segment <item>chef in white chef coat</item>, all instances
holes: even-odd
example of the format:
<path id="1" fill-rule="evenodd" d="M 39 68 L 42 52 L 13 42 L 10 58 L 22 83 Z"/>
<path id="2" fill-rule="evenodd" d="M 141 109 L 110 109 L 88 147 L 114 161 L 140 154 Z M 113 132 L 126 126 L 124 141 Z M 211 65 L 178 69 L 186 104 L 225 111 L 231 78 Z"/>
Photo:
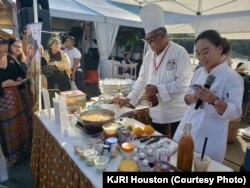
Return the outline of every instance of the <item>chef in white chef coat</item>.
<path id="1" fill-rule="evenodd" d="M 187 106 L 183 100 L 185 91 L 188 87 L 190 83 L 192 75 L 192 69 L 189 55 L 183 47 L 169 40 L 166 28 L 165 29 L 163 10 L 161 7 L 155 4 L 146 4 L 141 10 L 139 14 L 145 31 L 145 40 L 150 47 L 143 60 L 142 67 L 141 65 L 139 76 L 135 84 L 133 91 L 124 99 L 116 99 L 116 103 L 120 105 L 124 105 L 130 102 L 134 106 L 137 104 L 144 92 L 154 100 L 158 100 L 158 105 L 150 108 L 149 113 L 152 126 L 159 132 L 172 138 L 178 125 L 186 110 Z"/>
<path id="2" fill-rule="evenodd" d="M 185 101 L 189 106 L 175 134 L 173 139 L 178 142 L 183 133 L 183 128 L 185 123 L 189 122 L 192 124 L 191 135 L 193 138 L 196 152 L 201 153 L 203 148 L 205 137 L 208 137 L 205 153 L 213 159 L 221 163 L 223 162 L 226 149 L 228 130 L 228 125 L 230 120 L 233 120 L 241 116 L 241 109 L 243 93 L 243 80 L 239 74 L 230 68 L 227 63 L 228 58 L 227 55 L 230 50 L 230 46 L 228 42 L 225 38 L 222 38 L 218 32 L 214 30 L 208 30 L 203 32 L 197 37 L 195 41 L 197 58 L 203 66 L 197 70 L 195 72 L 192 79 L 191 84 L 185 95 Z M 213 74 L 216 78 L 209 89 L 204 87 L 194 87 L 194 84 L 203 86 L 209 74 Z M 195 108 L 198 98 L 203 102 L 197 110 Z"/>

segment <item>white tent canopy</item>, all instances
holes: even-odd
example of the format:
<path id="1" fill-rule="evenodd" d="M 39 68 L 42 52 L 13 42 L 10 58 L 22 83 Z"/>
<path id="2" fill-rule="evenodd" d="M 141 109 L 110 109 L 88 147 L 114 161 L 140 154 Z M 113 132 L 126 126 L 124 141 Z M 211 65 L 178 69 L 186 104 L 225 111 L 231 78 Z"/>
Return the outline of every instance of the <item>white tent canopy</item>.
<path id="1" fill-rule="evenodd" d="M 189 15 L 198 15 L 196 14 L 205 15 L 210 15 L 229 12 L 244 11 L 249 10 L 250 6 L 250 1 L 248 0 L 111 0 L 113 1 L 127 4 L 131 4 L 139 6 L 143 6 L 146 4 L 150 3 L 154 3 L 158 4 L 166 11 L 175 11 L 175 12 L 184 14 Z"/>
<path id="2" fill-rule="evenodd" d="M 98 22 L 105 22 L 105 20 L 104 16 L 85 6 L 84 5 L 73 0 L 49 0 L 50 15 L 53 17 L 63 18 L 67 19 L 82 20 Z"/>
<path id="3" fill-rule="evenodd" d="M 113 5 L 105 1 L 101 0 L 74 0 L 83 4 L 87 7 L 93 10 L 94 10 L 104 16 L 106 20 L 106 23 L 110 23 L 120 25 L 134 27 L 142 27 L 141 25 L 139 16 L 128 11 Z"/>
<path id="4" fill-rule="evenodd" d="M 155 3 L 160 5 L 165 11 L 165 18 L 167 26 L 169 33 L 195 33 L 197 34 L 207 29 L 215 29 L 222 33 L 227 37 L 230 38 L 234 37 L 236 39 L 250 39 L 250 26 L 248 23 L 250 19 L 250 0 L 218 0 L 214 1 L 208 0 L 146 0 L 111 0 L 118 2 L 143 6 L 149 3 Z"/>
<path id="5" fill-rule="evenodd" d="M 139 16 L 121 8 L 115 6 L 107 2 L 100 0 L 49 0 L 50 13 L 52 17 L 56 17 L 69 19 L 82 20 L 104 23 L 106 23 L 120 25 L 134 27 L 142 27 L 141 25 Z"/>
<path id="6" fill-rule="evenodd" d="M 243 11 L 239 12 L 235 12 L 219 14 L 210 15 L 204 16 L 199 16 L 197 19 L 197 16 L 180 14 L 179 13 L 167 12 L 165 14 L 165 18 L 167 26 L 169 33 L 199 33 L 205 30 L 210 29 L 215 29 L 222 33 L 225 36 L 230 39 L 234 38 L 235 39 L 250 39 L 250 25 L 245 23 L 248 23 L 250 19 L 250 11 Z"/>

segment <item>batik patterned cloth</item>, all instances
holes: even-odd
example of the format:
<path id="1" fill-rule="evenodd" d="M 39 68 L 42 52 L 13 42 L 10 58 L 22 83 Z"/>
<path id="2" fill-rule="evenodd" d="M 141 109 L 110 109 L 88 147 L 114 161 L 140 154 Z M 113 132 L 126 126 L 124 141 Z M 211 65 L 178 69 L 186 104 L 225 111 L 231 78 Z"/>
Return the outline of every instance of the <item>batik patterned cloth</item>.
<path id="1" fill-rule="evenodd" d="M 28 119 L 27 112 L 25 111 L 24 104 L 20 96 L 20 90 L 16 87 L 4 88 L 4 96 L 0 98 L 0 140 L 2 149 L 4 154 L 7 159 L 8 166 L 11 166 L 21 161 L 30 153 L 31 149 L 32 131 L 32 127 L 31 123 Z"/>

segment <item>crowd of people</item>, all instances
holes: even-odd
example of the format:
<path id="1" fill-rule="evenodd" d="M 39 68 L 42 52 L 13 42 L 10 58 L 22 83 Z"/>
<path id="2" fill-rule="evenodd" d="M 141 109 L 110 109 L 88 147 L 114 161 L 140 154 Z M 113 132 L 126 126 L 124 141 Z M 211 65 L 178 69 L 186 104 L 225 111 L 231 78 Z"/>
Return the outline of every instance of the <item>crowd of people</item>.
<path id="1" fill-rule="evenodd" d="M 5 157 L 6 157 L 8 166 L 12 166 L 16 164 L 25 159 L 26 156 L 29 156 L 31 150 L 32 132 L 32 128 L 31 109 L 29 105 L 27 93 L 26 91 L 29 89 L 25 83 L 24 84 L 27 74 L 27 68 L 23 60 L 22 47 L 21 42 L 16 39 L 11 39 L 7 40 L 0 37 L 0 85 L 1 83 L 0 92 L 0 138 L 1 148 Z"/>
<path id="2" fill-rule="evenodd" d="M 162 8 L 154 4 L 148 4 L 143 7 L 139 13 L 145 32 L 145 41 L 150 47 L 143 60 L 139 75 L 131 92 L 126 98 L 115 98 L 115 103 L 122 107 L 129 104 L 135 106 L 145 93 L 152 105 L 149 109 L 149 114 L 152 126 L 159 132 L 178 142 L 183 132 L 183 126 L 188 122 L 192 124 L 191 134 L 194 140 L 196 152 L 201 152 L 204 139 L 208 137 L 206 154 L 222 164 L 226 150 L 228 126 L 229 121 L 240 117 L 242 111 L 241 107 L 244 87 L 242 78 L 236 73 L 243 70 L 242 63 L 237 66 L 236 71 L 228 66 L 230 46 L 227 40 L 214 30 L 207 30 L 199 34 L 195 40 L 195 46 L 197 57 L 201 65 L 199 69 L 193 72 L 189 56 L 185 48 L 170 40 L 165 26 Z M 29 94 L 29 86 L 25 81 L 29 76 L 28 67 L 25 60 L 25 54 L 22 50 L 22 42 L 18 39 L 8 39 L 0 38 L 0 136 L 1 147 L 6 158 L 9 166 L 16 164 L 23 160 L 31 151 L 32 132 L 31 105 L 27 99 Z M 81 53 L 74 47 L 75 39 L 71 36 L 67 36 L 64 50 L 61 49 L 61 41 L 55 37 L 49 38 L 47 49 L 42 53 L 41 64 L 43 79 L 43 87 L 49 89 L 57 89 L 61 91 L 71 90 L 71 81 L 75 82 L 78 89 L 83 90 L 83 71 L 80 66 Z M 210 88 L 204 87 L 205 81 L 212 74 L 215 78 Z M 128 54 L 124 54 L 124 63 L 131 63 Z M 196 108 L 198 100 L 202 104 Z"/>
<path id="3" fill-rule="evenodd" d="M 15 38 L 0 38 L 0 120 L 0 149 L 3 153 L 7 161 L 8 166 L 12 166 L 22 161 L 28 157 L 30 157 L 32 137 L 32 116 L 34 103 L 29 80 L 30 78 L 30 69 L 28 65 L 30 59 L 27 58 L 29 52 L 25 51 L 23 45 L 24 45 L 28 48 L 27 40 L 22 40 Z M 61 41 L 56 37 L 51 37 L 48 42 L 48 45 L 45 51 L 40 50 L 41 58 L 42 86 L 47 89 L 62 91 L 71 90 L 71 82 L 75 82 L 78 89 L 83 90 L 83 73 L 80 66 L 80 62 L 81 54 L 78 49 L 74 47 L 75 38 L 71 36 L 67 36 L 64 51 L 61 47 Z"/>

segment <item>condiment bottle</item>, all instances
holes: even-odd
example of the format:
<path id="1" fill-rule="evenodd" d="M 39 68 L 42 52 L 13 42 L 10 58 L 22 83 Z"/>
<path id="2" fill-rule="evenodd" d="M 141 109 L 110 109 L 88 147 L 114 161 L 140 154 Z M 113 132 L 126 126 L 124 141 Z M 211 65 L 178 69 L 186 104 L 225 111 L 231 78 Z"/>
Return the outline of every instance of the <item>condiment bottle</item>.
<path id="1" fill-rule="evenodd" d="M 134 147 L 133 143 L 129 142 L 126 142 L 122 144 L 122 159 L 120 163 L 118 168 L 118 172 L 138 172 L 139 170 L 137 165 L 133 158 L 133 155 Z"/>
<path id="2" fill-rule="evenodd" d="M 111 137 L 106 140 L 106 141 L 109 146 L 110 144 L 110 149 L 111 157 L 113 158 L 117 157 L 118 153 L 117 144 L 118 139 L 114 137 Z"/>
<path id="3" fill-rule="evenodd" d="M 184 127 L 184 133 L 180 139 L 179 142 L 178 146 L 177 161 L 177 168 L 182 170 L 186 172 L 191 172 L 192 168 L 193 159 L 194 147 L 194 143 L 190 133 L 191 131 L 191 125 L 190 123 L 186 123 Z"/>

